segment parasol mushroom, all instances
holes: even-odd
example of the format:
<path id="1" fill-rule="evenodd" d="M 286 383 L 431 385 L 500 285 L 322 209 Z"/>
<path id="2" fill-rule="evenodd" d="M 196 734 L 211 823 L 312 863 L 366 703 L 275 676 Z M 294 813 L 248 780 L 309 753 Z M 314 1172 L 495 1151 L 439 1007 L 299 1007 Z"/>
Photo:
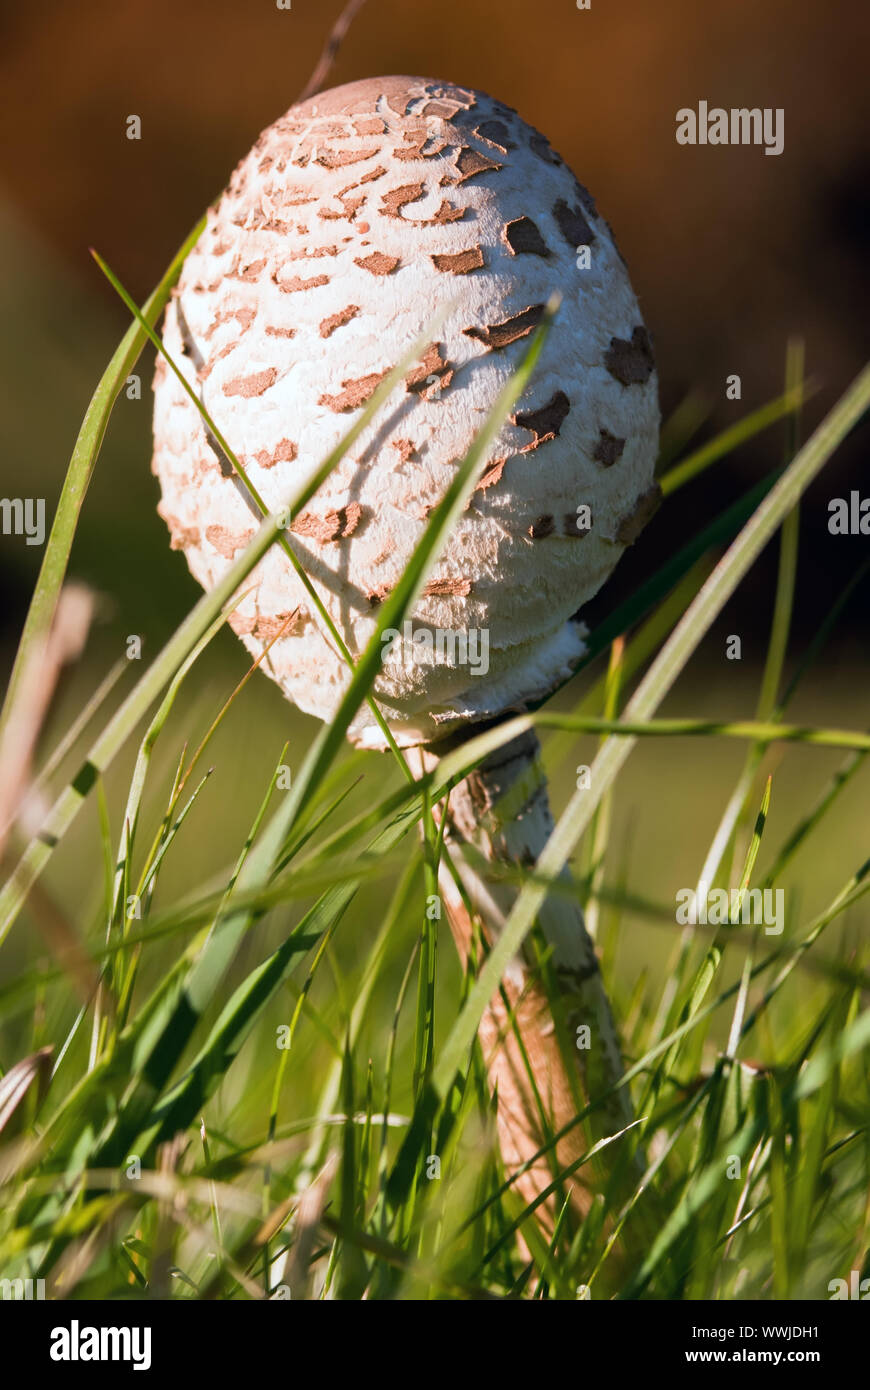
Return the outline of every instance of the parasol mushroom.
<path id="1" fill-rule="evenodd" d="M 394 76 L 350 83 L 294 106 L 262 134 L 232 176 L 183 272 L 166 316 L 164 339 L 261 494 L 276 509 L 338 442 L 385 375 L 447 304 L 439 334 L 393 397 L 288 530 L 291 544 L 352 655 L 362 651 L 423 530 L 556 290 L 563 302 L 529 387 L 500 433 L 470 499 L 403 631 L 390 634 L 373 693 L 396 742 L 421 769 L 459 738 L 545 697 L 568 677 L 584 651 L 584 626 L 574 615 L 598 590 L 654 510 L 659 410 L 652 348 L 620 252 L 591 198 L 546 140 L 511 108 L 478 91 L 426 78 Z M 554 895 L 540 918 L 566 1002 L 563 1026 L 585 1020 L 593 1030 L 590 1050 L 566 1061 L 539 979 L 524 958 L 504 983 L 536 1076 L 532 1087 L 499 998 L 480 1027 L 491 1076 L 498 1082 L 500 1139 L 506 1167 L 513 1171 L 536 1150 L 546 1128 L 531 1096 L 538 1091 L 556 1128 L 577 1110 L 577 1077 L 586 1096 L 617 1082 L 622 1071 L 616 1031 L 579 905 Z M 160 361 L 155 375 L 154 468 L 162 490 L 160 509 L 195 578 L 208 589 L 220 579 L 257 525 L 238 482 L 179 382 Z M 257 657 L 279 632 L 262 667 L 301 709 L 328 721 L 339 703 L 350 673 L 285 555 L 274 547 L 254 573 L 252 587 L 230 621 Z M 448 844 L 472 843 L 490 860 L 534 864 L 552 826 L 536 739 L 528 733 L 479 766 L 450 796 Z M 492 934 L 513 893 L 502 885 L 485 890 L 467 865 L 459 866 Z M 453 881 L 446 875 L 441 888 L 460 949 L 469 950 L 471 922 Z M 384 747 L 383 731 L 365 705 L 349 730 L 358 746 Z M 614 1132 L 630 1115 L 624 1088 L 598 1112 L 601 1132 Z M 551 1178 L 543 1159 L 519 1184 L 530 1195 Z M 576 1132 L 557 1151 L 562 1163 L 583 1149 Z M 506 792 L 515 799 L 508 819 L 498 805 Z"/>

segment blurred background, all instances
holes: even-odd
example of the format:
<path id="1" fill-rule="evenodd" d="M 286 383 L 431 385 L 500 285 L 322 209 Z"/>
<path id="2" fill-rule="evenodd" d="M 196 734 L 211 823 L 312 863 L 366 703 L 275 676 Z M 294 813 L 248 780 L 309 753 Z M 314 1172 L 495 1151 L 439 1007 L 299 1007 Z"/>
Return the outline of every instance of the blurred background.
<path id="1" fill-rule="evenodd" d="M 691 444 L 701 443 L 781 392 L 787 339 L 804 339 L 807 373 L 819 387 L 805 411 L 805 434 L 841 394 L 868 357 L 868 227 L 870 223 L 870 84 L 867 79 L 870 8 L 860 0 L 790 1 L 595 0 L 586 12 L 569 0 L 441 0 L 438 5 L 369 0 L 354 23 L 329 77 L 329 86 L 374 73 L 408 72 L 480 87 L 505 100 L 545 134 L 592 192 L 615 231 L 656 345 L 664 417 L 686 404 L 701 422 Z M 0 495 L 45 497 L 50 520 L 82 414 L 129 318 L 87 253 L 96 246 L 141 303 L 179 244 L 255 139 L 302 92 L 342 5 L 340 0 L 294 0 L 286 11 L 270 0 L 83 0 L 30 5 L 0 4 L 0 117 L 6 134 L 0 180 Z M 50 747 L 135 632 L 151 656 L 199 596 L 181 555 L 170 551 L 149 466 L 152 356 L 141 359 L 142 399 L 119 399 L 83 514 L 69 572 L 106 596 L 84 662 L 68 675 L 47 735 Z M 614 811 L 613 852 L 632 880 L 666 901 L 697 872 L 743 759 L 742 746 L 706 743 L 702 772 L 690 743 L 648 743 L 634 754 Z M 286 738 L 304 749 L 314 728 L 258 676 L 238 702 L 216 740 L 211 810 L 167 881 L 181 887 L 231 859 Z M 771 618 L 777 555 L 773 544 L 736 595 L 662 712 L 751 717 Z M 802 511 L 800 566 L 789 671 L 867 549 L 868 538 L 829 536 L 827 500 L 856 488 L 870 496 L 867 424 L 854 433 L 809 494 Z M 784 428 L 780 422 L 676 494 L 625 558 L 589 616 L 603 615 L 699 528 L 783 458 Z M 867 727 L 867 584 L 855 593 L 819 668 L 802 688 L 791 714 L 812 723 Z M 675 142 L 675 113 L 698 104 L 785 108 L 785 153 L 768 158 L 761 147 L 680 147 Z M 230 633 L 222 633 L 186 691 L 176 733 L 196 739 L 247 666 L 245 653 Z M 803 885 L 801 907 L 816 911 L 865 853 L 867 781 L 865 768 L 842 797 L 842 834 L 825 842 L 825 876 Z M 770 831 L 774 845 L 831 776 L 842 755 L 795 749 L 774 784 Z M 0 544 L 0 658 L 8 668 L 42 553 L 13 536 Z M 76 871 L 77 855 L 93 857 L 97 812 L 89 805 L 45 879 L 76 915 L 99 914 L 102 885 Z M 109 778 L 113 811 L 122 806 L 132 747 Z M 647 935 L 643 954 L 656 959 L 670 946 L 672 932 Z M 554 799 L 558 804 L 571 786 L 573 755 L 558 772 Z M 743 637 L 743 662 L 724 661 L 725 635 Z M 742 400 L 725 400 L 726 376 L 742 378 Z M 592 762 L 593 742 L 577 739 L 576 762 Z M 179 748 L 167 746 L 156 771 L 168 775 Z M 130 114 L 141 117 L 142 139 L 125 138 Z"/>
<path id="2" fill-rule="evenodd" d="M 689 395 L 711 413 L 696 439 L 723 428 L 780 391 L 787 337 L 803 336 L 808 374 L 820 387 L 806 412 L 808 427 L 821 417 L 870 354 L 867 310 L 870 212 L 870 87 L 866 76 L 870 9 L 859 0 L 796 6 L 792 0 L 738 0 L 716 7 L 689 0 L 625 0 L 578 11 L 574 0 L 443 0 L 436 6 L 369 0 L 354 22 L 328 80 L 331 85 L 379 72 L 410 72 L 478 86 L 505 100 L 545 133 L 591 191 L 614 228 L 656 344 L 665 417 Z M 0 115 L 6 135 L 0 190 L 3 343 L 0 376 L 0 481 L 3 493 L 45 495 L 50 517 L 80 416 L 128 317 L 87 254 L 95 245 L 141 302 L 177 247 L 261 130 L 297 99 L 342 8 L 341 0 L 296 0 L 279 10 L 274 0 L 81 0 L 76 4 L 0 4 Z M 120 401 L 85 513 L 74 570 L 130 605 L 155 639 L 169 631 L 194 596 L 182 557 L 169 554 L 148 467 L 151 360 L 142 358 L 143 400 Z M 674 499 L 601 597 L 606 610 L 688 533 L 781 458 L 782 429 L 773 428 Z M 869 482 L 865 435 L 855 438 L 824 473 L 805 510 L 799 611 L 809 630 L 819 621 L 868 541 L 827 535 L 825 501 Z M 785 153 L 769 158 L 760 147 L 688 147 L 675 144 L 675 112 L 704 98 L 712 105 L 785 108 Z M 0 548 L 5 643 L 18 631 L 40 552 L 7 540 Z M 775 554 L 770 553 L 735 602 L 728 629 L 764 637 Z M 867 597 L 856 596 L 842 631 L 867 636 Z M 741 375 L 743 400 L 725 400 L 725 378 Z M 141 116 L 142 139 L 126 139 L 126 117 Z"/>

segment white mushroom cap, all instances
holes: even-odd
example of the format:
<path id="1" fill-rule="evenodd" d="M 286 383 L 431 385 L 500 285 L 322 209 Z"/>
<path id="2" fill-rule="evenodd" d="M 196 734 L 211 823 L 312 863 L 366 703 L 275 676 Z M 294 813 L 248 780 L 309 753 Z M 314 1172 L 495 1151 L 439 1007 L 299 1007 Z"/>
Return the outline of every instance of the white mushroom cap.
<path id="1" fill-rule="evenodd" d="M 379 603 L 391 591 L 499 391 L 519 362 L 550 293 L 560 291 L 562 306 L 529 386 L 497 439 L 474 492 L 412 614 L 413 630 L 444 633 L 442 641 L 396 639 L 373 692 L 399 744 L 418 743 L 541 697 L 563 680 L 583 650 L 583 627 L 571 617 L 596 593 L 654 508 L 659 411 L 652 349 L 621 256 L 589 195 L 544 138 L 506 106 L 479 92 L 424 78 L 394 76 L 347 84 L 298 105 L 265 131 L 237 169 L 185 265 L 165 320 L 164 339 L 269 506 L 278 510 L 341 438 L 378 383 L 448 303 L 448 316 L 427 353 L 291 527 L 289 538 L 353 656 L 361 653 L 375 628 Z M 200 415 L 162 361 L 155 374 L 154 468 L 163 492 L 160 510 L 200 584 L 214 586 L 255 531 L 256 522 L 208 440 Z M 281 548 L 273 547 L 253 575 L 255 586 L 231 621 L 256 656 L 298 607 L 297 619 L 273 647 L 263 667 L 299 707 L 326 720 L 334 714 L 350 674 Z M 488 670 L 470 665 L 463 643 L 448 635 L 487 632 Z M 355 741 L 380 747 L 383 735 L 365 707 L 350 730 Z M 591 530 L 578 530 L 578 506 L 591 510 Z M 590 246 L 591 268 L 578 268 L 577 247 Z"/>

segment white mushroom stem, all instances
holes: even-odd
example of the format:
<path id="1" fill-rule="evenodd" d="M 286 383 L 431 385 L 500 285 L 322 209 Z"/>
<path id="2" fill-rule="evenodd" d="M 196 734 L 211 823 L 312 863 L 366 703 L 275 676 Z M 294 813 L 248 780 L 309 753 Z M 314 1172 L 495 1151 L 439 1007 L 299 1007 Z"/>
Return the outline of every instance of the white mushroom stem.
<path id="1" fill-rule="evenodd" d="M 597 1140 L 619 1132 L 633 1121 L 629 1088 L 620 1085 L 623 1069 L 619 1040 L 595 950 L 575 895 L 550 893 L 536 918 L 547 946 L 556 992 L 557 1021 L 539 971 L 526 954 L 514 960 L 480 1023 L 479 1036 L 493 1090 L 497 1087 L 499 1140 L 506 1173 L 511 1176 L 547 1142 L 547 1137 L 568 1126 L 583 1106 L 610 1092 L 583 1123 L 575 1124 L 555 1148 L 555 1157 L 539 1158 L 515 1184 L 528 1203 L 553 1181 L 554 1171 L 564 1170 Z M 468 845 L 489 863 L 529 868 L 536 863 L 554 827 L 538 740 L 530 731 L 509 742 L 468 775 L 450 794 L 445 845 L 491 943 L 498 935 L 518 894 L 516 884 L 501 877 L 484 883 L 462 851 Z M 466 961 L 472 945 L 473 924 L 448 864 L 441 862 L 439 884 L 458 949 Z M 596 1171 L 586 1164 L 567 1180 L 579 1208 L 585 1209 L 591 1191 L 600 1190 L 603 1165 Z M 420 770 L 433 769 L 439 753 L 420 749 Z M 551 1225 L 553 1204 L 543 1212 L 545 1226 Z M 581 1025 L 589 1028 L 588 1042 Z"/>

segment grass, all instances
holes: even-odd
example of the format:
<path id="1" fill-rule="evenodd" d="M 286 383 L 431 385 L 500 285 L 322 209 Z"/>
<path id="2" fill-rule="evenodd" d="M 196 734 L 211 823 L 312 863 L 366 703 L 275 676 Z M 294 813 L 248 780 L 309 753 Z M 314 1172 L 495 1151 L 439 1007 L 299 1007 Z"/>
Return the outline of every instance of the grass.
<path id="1" fill-rule="evenodd" d="M 336 721 L 317 732 L 303 757 L 278 738 L 259 787 L 239 754 L 247 823 L 217 799 L 214 776 L 235 756 L 225 729 L 263 696 L 250 672 L 218 691 L 202 671 L 254 566 L 272 544 L 287 545 L 281 517 L 262 516 L 258 533 L 219 588 L 204 596 L 112 713 L 117 666 L 85 698 L 32 777 L 51 804 L 37 834 L 21 842 L 0 896 L 0 1276 L 47 1278 L 52 1296 L 80 1298 L 578 1298 L 826 1297 L 829 1281 L 867 1263 L 870 1163 L 866 925 L 870 866 L 866 850 L 841 882 L 818 847 L 855 832 L 844 807 L 870 747 L 867 731 L 783 719 L 802 682 L 815 674 L 846 598 L 840 600 L 786 685 L 801 496 L 870 405 L 870 370 L 863 373 L 806 443 L 799 445 L 799 413 L 807 391 L 800 354 L 790 350 L 783 395 L 691 454 L 680 449 L 681 418 L 671 423 L 660 477 L 666 498 L 776 421 L 785 421 L 784 466 L 697 534 L 593 633 L 580 671 L 548 705 L 475 736 L 415 784 L 399 756 L 352 753 L 343 735 L 378 674 L 381 629 L 401 625 L 475 483 L 485 451 L 533 371 L 554 305 L 436 510 L 350 679 Z M 475 1034 L 484 1008 L 548 891 L 579 893 L 594 927 L 623 1035 L 636 1122 L 554 1175 L 555 1219 L 545 1231 L 500 1166 L 493 1098 Z M 431 808 L 470 768 L 530 724 L 541 733 L 547 762 L 575 761 L 578 737 L 598 738 L 590 786 L 572 792 L 537 866 L 510 869 L 518 894 L 500 939 L 464 979 L 438 914 L 437 869 L 445 851 Z M 786 931 L 775 937 L 740 922 L 682 927 L 615 850 L 627 762 L 636 748 L 665 744 L 709 771 L 703 797 L 722 811 L 707 854 L 679 870 L 714 887 L 786 889 Z M 779 534 L 780 561 L 769 646 L 753 717 L 658 717 L 658 710 L 758 555 Z M 55 613 L 78 519 L 116 395 L 150 337 L 185 250 L 141 312 L 107 269 L 135 319 L 93 399 L 73 456 L 4 706 L 2 728 L 14 727 L 16 698 Z M 795 804 L 770 844 L 778 788 L 793 758 L 808 772 L 829 749 L 846 754 L 808 805 Z M 645 1156 L 631 1188 L 605 1182 L 582 1216 L 566 1198 L 578 1170 L 623 1170 L 628 1153 Z M 59 900 L 52 865 L 71 837 L 93 895 L 91 911 Z M 669 955 L 666 982 L 646 964 L 617 981 L 614 962 L 637 949 L 638 917 L 650 920 Z M 302 507 L 407 369 L 403 360 L 311 483 L 287 505 Z M 230 854 L 202 857 L 198 842 L 227 823 L 238 828 Z M 743 750 L 734 785 L 713 777 L 722 743 Z M 117 765 L 138 730 L 139 752 L 123 787 Z M 575 853 L 583 870 L 567 890 L 558 873 Z M 90 800 L 99 812 L 84 837 L 74 825 Z M 595 1095 L 571 1122 L 581 1127 L 607 1096 Z M 827 905 L 806 917 L 802 884 Z M 51 921 L 52 958 L 37 943 Z"/>

